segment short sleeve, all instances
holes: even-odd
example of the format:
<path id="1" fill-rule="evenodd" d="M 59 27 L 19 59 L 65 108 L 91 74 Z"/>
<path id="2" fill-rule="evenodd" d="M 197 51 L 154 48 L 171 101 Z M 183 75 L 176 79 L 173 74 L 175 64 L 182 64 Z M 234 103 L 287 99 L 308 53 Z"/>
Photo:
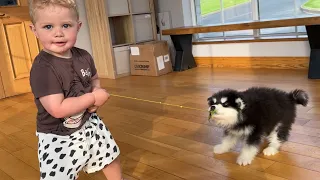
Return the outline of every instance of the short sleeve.
<path id="1" fill-rule="evenodd" d="M 92 56 L 88 53 L 88 54 L 90 58 L 90 66 L 92 74 L 92 77 L 96 75 L 97 71 L 96 68 L 95 63 Z"/>
<path id="2" fill-rule="evenodd" d="M 63 93 L 62 85 L 61 84 L 58 79 L 58 78 L 53 69 L 50 65 L 42 64 L 35 64 L 32 68 L 30 74 L 30 83 L 32 91 L 33 95 L 34 93 L 35 98 L 38 98 L 49 95 Z"/>

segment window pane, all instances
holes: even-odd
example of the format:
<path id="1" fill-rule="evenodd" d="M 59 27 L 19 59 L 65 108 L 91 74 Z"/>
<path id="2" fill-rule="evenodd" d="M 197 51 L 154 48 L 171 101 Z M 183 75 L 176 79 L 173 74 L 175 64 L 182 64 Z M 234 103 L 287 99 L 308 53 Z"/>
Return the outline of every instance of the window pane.
<path id="1" fill-rule="evenodd" d="M 319 14 L 313 14 L 304 10 L 303 5 L 309 0 L 258 0 L 258 5 L 257 10 L 253 5 L 252 0 L 194 0 L 195 4 L 197 25 L 202 26 L 218 25 L 227 24 L 236 24 L 246 22 L 252 22 L 253 18 L 253 11 L 257 11 L 259 14 L 259 19 L 260 21 L 284 19 L 301 17 L 314 16 L 318 16 Z M 282 35 L 288 36 L 286 35 L 294 36 L 296 32 L 301 33 L 305 33 L 306 31 L 304 26 L 300 26 L 296 27 L 289 27 L 271 28 L 261 29 L 259 33 L 263 36 L 270 36 L 274 34 L 284 36 Z M 199 38 L 218 38 L 222 37 L 231 38 L 240 38 L 249 36 L 253 37 L 253 30 L 243 30 L 241 31 L 230 31 L 222 32 L 202 33 L 198 34 Z"/>
<path id="2" fill-rule="evenodd" d="M 315 16 L 313 15 L 305 12 L 300 8 L 302 4 L 309 0 L 258 0 L 259 12 L 259 17 L 261 21 L 266 20 L 294 18 L 296 17 L 300 17 Z M 295 27 L 282 27 L 284 28 L 279 28 L 261 29 L 261 34 L 285 33 L 294 33 L 295 31 Z M 298 27 L 298 32 L 305 32 L 305 29 L 302 27 Z"/>
<path id="3" fill-rule="evenodd" d="M 224 22 L 227 23 L 234 23 L 247 21 L 251 21 L 252 19 L 252 9 L 251 0 L 223 0 L 224 2 L 224 10 L 223 8 L 224 16 Z"/>
<path id="4" fill-rule="evenodd" d="M 300 32 L 306 32 L 306 30 L 305 26 L 298 26 L 298 32 L 302 33 Z"/>
<path id="5" fill-rule="evenodd" d="M 222 24 L 222 15 L 220 6 L 220 0 L 195 0 L 196 11 L 196 15 L 197 25 L 206 26 Z M 223 36 L 223 32 L 214 32 L 210 33 L 200 33 L 198 34 L 199 38 L 206 38 L 219 37 Z"/>
<path id="6" fill-rule="evenodd" d="M 252 21 L 253 17 L 252 16 L 252 9 L 251 0 L 223 0 L 223 4 L 224 22 L 226 23 L 230 23 L 234 24 L 243 22 L 247 22 Z M 225 32 L 226 37 L 227 36 L 238 36 L 249 35 L 253 35 L 253 30 L 243 30 L 239 31 L 229 31 Z"/>
<path id="7" fill-rule="evenodd" d="M 0 6 L 8 6 L 17 5 L 17 4 L 16 0 L 0 0 Z"/>
<path id="8" fill-rule="evenodd" d="M 319 7 L 320 6 L 320 2 L 317 0 L 312 0 L 314 1 L 306 0 L 296 0 L 297 6 L 298 7 L 297 16 L 300 17 L 315 16 L 319 16 L 319 12 L 317 13 L 309 13 L 305 10 L 304 9 Z M 304 5 L 305 5 L 307 6 L 304 7 L 300 7 Z M 308 1 L 309 1 L 306 5 L 305 3 Z"/>
<path id="9" fill-rule="evenodd" d="M 286 27 L 272 28 L 260 29 L 260 34 L 278 34 L 291 33 L 295 33 L 295 27 L 291 26 L 292 27 Z"/>
<path id="10" fill-rule="evenodd" d="M 273 20 L 280 19 L 291 18 L 295 16 L 295 4 L 294 0 L 267 0 L 269 1 L 263 0 L 258 0 L 259 16 L 259 17 L 261 21 L 266 20 Z M 283 27 L 279 28 L 273 28 L 261 29 L 260 32 L 262 34 L 284 33 L 291 33 L 295 32 L 295 28 L 293 27 Z"/>
<path id="11" fill-rule="evenodd" d="M 197 25 L 208 26 L 212 25 L 227 24 L 234 23 L 234 24 L 242 22 L 252 21 L 252 11 L 251 0 L 195 0 Z M 226 36 L 234 36 L 253 35 L 253 30 L 247 30 L 243 31 L 224 32 Z M 200 38 L 219 37 L 223 36 L 223 32 L 214 32 L 212 33 L 204 33 L 198 34 Z"/>
<path id="12" fill-rule="evenodd" d="M 277 19 L 281 19 L 293 17 L 295 16 L 295 5 L 294 0 L 258 0 L 259 10 L 259 14 L 260 20 Z"/>
<path id="13" fill-rule="evenodd" d="M 299 7 L 297 14 L 298 17 L 303 17 L 314 16 L 318 16 L 319 14 L 314 13 L 316 14 L 309 13 L 303 9 L 304 7 L 300 8 Z M 296 0 L 297 6 L 300 7 L 304 5 L 307 1 L 310 1 L 308 0 Z M 298 28 L 298 32 L 306 32 L 305 26 L 299 26 Z M 309 6 L 313 7 L 314 4 L 308 4 L 305 6 L 307 6 L 306 8 L 310 7 Z M 316 2 L 315 0 L 314 2 Z"/>
<path id="14" fill-rule="evenodd" d="M 229 31 L 225 32 L 225 35 L 228 36 L 253 36 L 253 30 L 240 30 L 238 31 Z"/>

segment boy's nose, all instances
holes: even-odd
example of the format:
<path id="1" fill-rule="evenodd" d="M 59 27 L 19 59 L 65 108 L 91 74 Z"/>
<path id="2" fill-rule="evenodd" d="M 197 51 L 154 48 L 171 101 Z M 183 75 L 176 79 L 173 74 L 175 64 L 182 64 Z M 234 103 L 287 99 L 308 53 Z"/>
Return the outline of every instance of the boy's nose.
<path id="1" fill-rule="evenodd" d="M 56 34 L 55 32 L 55 37 L 63 37 L 64 35 L 61 29 L 57 29 Z"/>

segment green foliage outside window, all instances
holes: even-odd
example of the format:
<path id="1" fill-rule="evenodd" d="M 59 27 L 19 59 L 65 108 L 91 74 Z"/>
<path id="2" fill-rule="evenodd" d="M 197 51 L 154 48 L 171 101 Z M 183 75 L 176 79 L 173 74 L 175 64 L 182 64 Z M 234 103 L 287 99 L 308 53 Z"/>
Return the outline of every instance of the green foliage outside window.
<path id="1" fill-rule="evenodd" d="M 206 15 L 208 14 L 217 12 L 221 10 L 220 1 L 221 0 L 200 0 L 201 15 Z M 228 8 L 241 4 L 246 3 L 252 1 L 250 0 L 223 0 L 223 7 L 224 9 Z"/>

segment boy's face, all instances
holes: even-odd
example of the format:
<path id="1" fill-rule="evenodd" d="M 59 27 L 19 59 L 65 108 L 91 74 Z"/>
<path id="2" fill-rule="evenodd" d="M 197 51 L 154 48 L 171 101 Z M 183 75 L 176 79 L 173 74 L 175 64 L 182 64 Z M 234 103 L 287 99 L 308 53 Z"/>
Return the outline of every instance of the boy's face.
<path id="1" fill-rule="evenodd" d="M 70 57 L 70 48 L 72 48 L 76 42 L 78 30 L 79 30 L 81 26 L 81 22 L 78 21 L 75 12 L 64 7 L 60 6 L 49 6 L 42 9 L 38 9 L 35 13 L 35 24 L 30 26 L 32 30 L 39 40 L 43 46 L 45 50 L 54 55 L 62 57 Z"/>

